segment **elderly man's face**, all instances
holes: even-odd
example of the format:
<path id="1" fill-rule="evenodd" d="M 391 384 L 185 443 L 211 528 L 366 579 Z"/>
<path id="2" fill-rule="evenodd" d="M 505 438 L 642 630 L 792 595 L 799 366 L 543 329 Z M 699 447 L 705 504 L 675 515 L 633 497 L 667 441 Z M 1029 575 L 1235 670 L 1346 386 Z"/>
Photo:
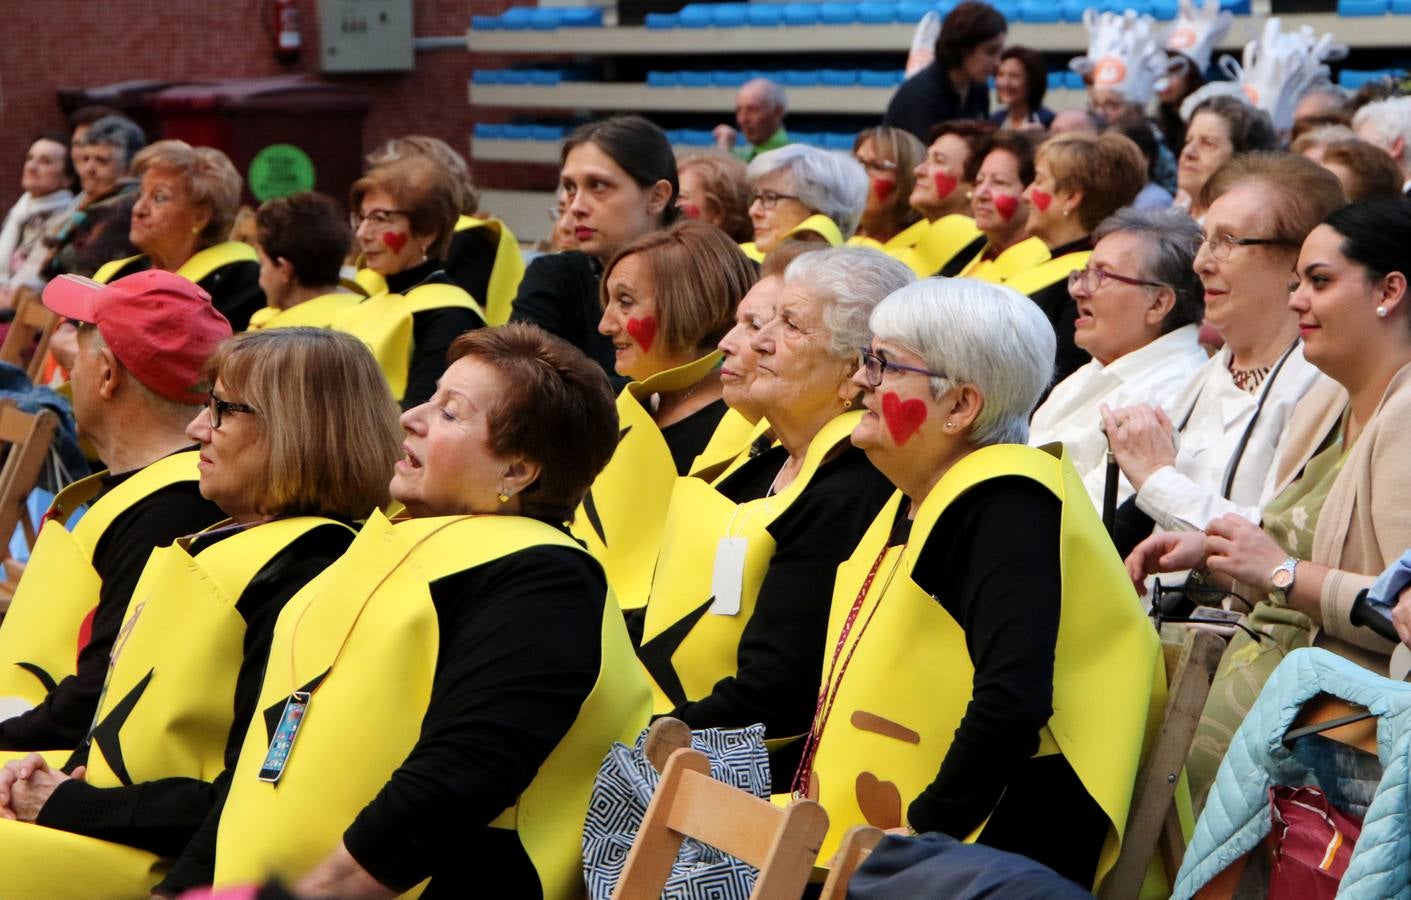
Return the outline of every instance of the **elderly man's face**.
<path id="1" fill-rule="evenodd" d="M 769 100 L 763 87 L 756 85 L 746 85 L 737 94 L 735 110 L 737 122 L 746 139 L 752 144 L 761 144 L 774 134 L 782 124 L 784 111 Z"/>

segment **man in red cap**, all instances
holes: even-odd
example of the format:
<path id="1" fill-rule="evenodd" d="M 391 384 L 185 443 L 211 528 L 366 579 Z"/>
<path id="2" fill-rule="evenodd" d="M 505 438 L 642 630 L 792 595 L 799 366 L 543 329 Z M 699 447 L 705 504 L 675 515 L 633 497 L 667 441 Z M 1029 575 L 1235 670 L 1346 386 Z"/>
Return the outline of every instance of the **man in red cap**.
<path id="1" fill-rule="evenodd" d="M 72 275 L 59 276 L 44 289 L 43 302 L 53 311 L 79 323 L 77 353 L 70 375 L 77 426 L 107 469 L 68 487 L 55 499 L 0 631 L 0 750 L 48 750 L 76 747 L 85 739 L 99 701 L 111 650 L 139 576 L 152 550 L 223 519 L 225 514 L 199 494 L 197 457 L 184 430 L 210 397 L 202 369 L 218 345 L 231 335 L 231 328 L 204 290 L 179 275 L 150 269 L 104 285 Z M 89 506 L 70 533 L 63 527 L 73 510 Z"/>

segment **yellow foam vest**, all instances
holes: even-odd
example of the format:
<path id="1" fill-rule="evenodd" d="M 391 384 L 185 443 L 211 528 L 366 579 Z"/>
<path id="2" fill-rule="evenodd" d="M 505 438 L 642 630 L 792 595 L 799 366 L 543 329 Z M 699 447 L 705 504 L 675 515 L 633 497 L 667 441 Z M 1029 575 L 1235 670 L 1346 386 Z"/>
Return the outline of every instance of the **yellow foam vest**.
<path id="1" fill-rule="evenodd" d="M 884 242 L 859 234 L 855 234 L 844 242 L 847 246 L 860 246 L 872 249 L 876 249 L 894 255 L 913 247 L 925 233 L 930 223 L 924 218 L 909 225 Z"/>
<path id="2" fill-rule="evenodd" d="M 570 530 L 602 564 L 623 609 L 638 609 L 647 602 L 661 534 L 677 473 L 668 445 L 646 406 L 652 393 L 680 390 L 697 383 L 719 364 L 722 357 L 718 350 L 687 364 L 626 385 L 617 398 L 620 442 L 608 464 L 595 480 L 577 510 Z"/>
<path id="3" fill-rule="evenodd" d="M 258 256 L 254 248 L 244 242 L 228 241 L 198 251 L 174 271 L 192 282 L 199 282 L 217 269 L 236 262 L 258 262 Z M 144 259 L 145 255 L 138 255 L 111 261 L 100 267 L 93 277 L 95 281 L 104 284 L 125 274 L 123 270 L 136 261 Z"/>
<path id="4" fill-rule="evenodd" d="M 801 495 L 826 457 L 838 444 L 846 442 L 863 415 L 858 411 L 841 414 L 823 427 L 809 445 L 799 475 L 780 493 L 737 505 L 697 477 L 678 478 L 672 494 L 638 654 L 653 684 L 653 715 L 665 714 L 681 704 L 708 696 L 720 679 L 737 673 L 739 640 L 753 612 L 776 545 L 767 528 Z M 747 541 L 739 611 L 730 615 L 701 611 L 712 604 L 711 581 L 717 546 L 726 537 Z M 695 620 L 684 633 L 679 633 L 683 622 Z"/>
<path id="5" fill-rule="evenodd" d="M 474 299 L 462 289 L 452 284 L 431 283 L 417 286 L 402 294 L 383 291 L 350 307 L 333 318 L 331 328 L 352 334 L 362 340 L 369 347 L 386 377 L 394 398 L 400 401 L 405 394 L 413 347 L 413 317 L 415 313 L 442 308 L 466 308 L 483 321 L 485 315 Z"/>
<path id="6" fill-rule="evenodd" d="M 732 408 L 728 408 L 704 449 L 693 461 L 689 469 L 690 475 L 705 477 L 702 473 L 718 468 L 732 461 L 741 453 L 748 450 L 753 441 L 764 433 L 770 425 L 763 418 L 754 423 Z"/>
<path id="7" fill-rule="evenodd" d="M 1062 256 L 1044 261 L 1031 268 L 1017 272 L 1005 279 L 1004 284 L 1025 295 L 1031 295 L 1060 281 L 1065 280 L 1071 271 L 1085 267 L 1091 255 L 1091 249 L 1067 253 Z"/>
<path id="8" fill-rule="evenodd" d="M 918 276 L 923 278 L 935 275 L 959 253 L 982 235 L 971 217 L 959 214 L 951 214 L 931 222 L 923 221 L 912 227 L 917 230 L 910 246 L 900 246 L 887 251 L 909 266 Z"/>
<path id="9" fill-rule="evenodd" d="M 117 641 L 92 734 L 87 781 L 100 789 L 135 784 L 167 777 L 214 778 L 224 767 L 224 747 L 231 724 L 235 678 L 243 658 L 244 621 L 234 607 L 247 584 L 275 555 L 304 533 L 331 520 L 311 516 L 273 521 L 228 537 L 192 557 L 180 543 L 155 551 L 141 575 Z M 166 863 L 151 853 L 29 824 L 0 819 L 0 880 L 5 896 L 20 898 L 117 898 L 145 896 L 160 878 Z"/>
<path id="10" fill-rule="evenodd" d="M 800 235 L 815 235 L 822 238 L 829 246 L 835 247 L 845 243 L 839 225 L 825 215 L 815 213 L 805 219 L 786 233 L 781 240 Z M 753 241 L 740 244 L 741 249 L 747 257 L 756 262 L 761 262 L 766 254 L 759 250 Z"/>
<path id="11" fill-rule="evenodd" d="M 904 824 L 906 805 L 934 780 L 968 704 L 974 672 L 962 627 L 909 577 L 924 544 L 946 507 L 969 488 L 993 478 L 1019 474 L 1044 486 L 1062 502 L 1060 539 L 1061 611 L 1055 657 L 1052 718 L 1041 732 L 1039 755 L 1061 752 L 1111 823 L 1098 866 L 1098 885 L 1117 859 L 1143 748 L 1156 731 L 1165 699 L 1164 667 L 1157 635 L 1134 598 L 1128 577 L 1076 472 L 1057 444 L 1044 448 L 998 445 L 975 450 L 947 471 L 919 507 L 906 546 L 886 548 L 902 495 L 896 494 L 863 537 L 853 557 L 839 568 L 826 646 L 825 679 L 844 622 L 876 558 L 887 549 L 839 659 L 852 655 L 839 684 L 836 672 L 823 690 L 838 693 L 817 746 L 810 793 L 829 811 L 829 829 L 819 859 L 829 858 L 847 828 L 865 822 L 886 828 Z"/>
<path id="12" fill-rule="evenodd" d="M 278 786 L 257 779 L 270 741 L 263 715 L 257 715 L 247 734 L 220 823 L 216 865 L 216 885 L 260 881 L 272 874 L 293 881 L 307 873 L 334 849 L 360 810 L 370 802 L 415 745 L 431 693 L 439 644 L 438 621 L 427 583 L 538 545 L 582 549 L 559 530 L 527 518 L 493 516 L 417 519 L 394 525 L 375 512 L 345 556 L 287 604 L 277 623 L 259 707 L 278 710 L 294 688 L 314 693 Z M 491 825 L 515 830 L 539 874 L 546 898 L 581 894 L 581 832 L 594 777 L 612 741 L 631 742 L 646 723 L 650 697 L 615 604 L 608 599 L 601 625 L 601 672 L 573 725 L 516 803 Z"/>
<path id="13" fill-rule="evenodd" d="M 330 328 L 336 318 L 358 304 L 363 299 L 360 295 L 348 292 L 336 292 L 315 297 L 289 308 L 284 309 L 265 307 L 252 314 L 247 330 L 252 331 L 289 327 L 300 327 Z"/>
<path id="14" fill-rule="evenodd" d="M 9 609 L 0 625 L 0 720 L 17 715 L 41 703 L 58 682 L 75 673 L 83 625 L 98 603 L 101 581 L 91 562 L 94 551 L 110 526 L 122 514 L 157 491 L 183 481 L 195 482 L 199 477 L 196 451 L 167 455 L 125 479 L 90 507 L 70 532 L 64 527 L 74 511 L 90 502 L 101 488 L 105 471 L 70 484 L 54 498 Z"/>
<path id="15" fill-rule="evenodd" d="M 977 253 L 955 277 L 971 278 L 992 283 L 1004 283 L 1013 276 L 1033 269 L 1049 259 L 1050 251 L 1046 244 L 1038 237 L 1030 237 L 1012 245 L 992 259 L 984 259 L 984 249 Z"/>

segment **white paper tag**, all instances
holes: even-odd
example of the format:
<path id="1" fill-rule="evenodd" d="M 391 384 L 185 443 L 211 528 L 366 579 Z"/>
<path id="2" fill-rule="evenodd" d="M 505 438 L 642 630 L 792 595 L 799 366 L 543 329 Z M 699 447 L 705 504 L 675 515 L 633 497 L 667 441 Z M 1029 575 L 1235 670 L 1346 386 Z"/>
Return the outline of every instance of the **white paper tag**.
<path id="1" fill-rule="evenodd" d="M 725 537 L 720 540 L 715 556 L 711 588 L 714 600 L 708 612 L 717 615 L 736 615 L 740 612 L 743 575 L 748 541 L 742 537 Z"/>

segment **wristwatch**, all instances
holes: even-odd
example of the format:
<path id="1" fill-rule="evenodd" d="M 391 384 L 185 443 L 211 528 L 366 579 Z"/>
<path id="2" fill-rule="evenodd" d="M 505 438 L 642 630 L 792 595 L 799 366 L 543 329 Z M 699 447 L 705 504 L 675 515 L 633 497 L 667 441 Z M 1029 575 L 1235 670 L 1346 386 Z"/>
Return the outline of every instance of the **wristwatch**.
<path id="1" fill-rule="evenodd" d="M 1286 600 L 1288 592 L 1294 584 L 1298 559 L 1294 557 L 1289 557 L 1271 572 L 1270 581 L 1273 591 L 1277 594 L 1280 600 Z"/>

